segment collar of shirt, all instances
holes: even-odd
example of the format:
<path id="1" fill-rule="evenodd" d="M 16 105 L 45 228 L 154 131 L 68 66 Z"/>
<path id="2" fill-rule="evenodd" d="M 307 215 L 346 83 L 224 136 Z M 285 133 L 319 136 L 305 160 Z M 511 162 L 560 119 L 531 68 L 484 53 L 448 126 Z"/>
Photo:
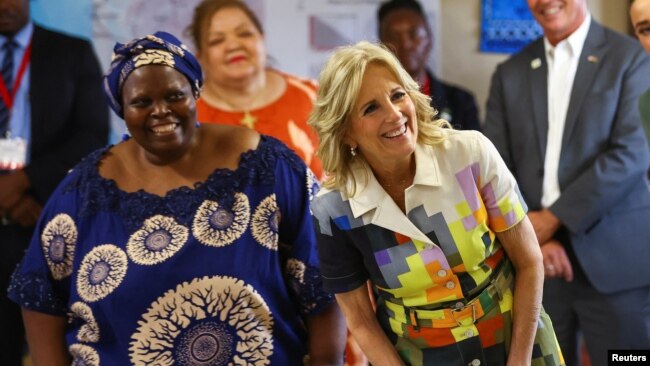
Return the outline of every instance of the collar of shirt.
<path id="1" fill-rule="evenodd" d="M 571 53 L 571 58 L 577 57 L 581 54 L 591 23 L 591 16 L 588 12 L 587 15 L 580 26 L 568 37 L 560 42 L 555 46 L 551 45 L 547 37 L 543 38 L 544 42 L 546 59 L 550 70 L 550 65 L 552 65 L 552 54 L 556 47 L 564 43 L 566 43 Z"/>
<path id="2" fill-rule="evenodd" d="M 13 39 L 18 45 L 20 50 L 21 58 L 22 54 L 29 44 L 31 40 L 33 32 L 34 27 L 32 22 L 30 21 L 20 30 L 16 33 Z M 0 34 L 0 50 L 8 40 L 6 36 Z"/>
<path id="3" fill-rule="evenodd" d="M 358 217 L 371 210 L 376 208 L 386 199 L 391 199 L 386 193 L 375 177 L 367 163 L 360 159 L 356 159 L 352 166 L 351 172 L 357 185 L 354 196 L 349 198 L 351 208 L 354 216 Z M 413 186 L 417 185 L 432 186 L 441 186 L 438 163 L 432 148 L 426 145 L 416 144 L 415 152 L 416 170 L 413 182 Z M 348 190 L 350 190 L 352 182 L 348 181 Z"/>

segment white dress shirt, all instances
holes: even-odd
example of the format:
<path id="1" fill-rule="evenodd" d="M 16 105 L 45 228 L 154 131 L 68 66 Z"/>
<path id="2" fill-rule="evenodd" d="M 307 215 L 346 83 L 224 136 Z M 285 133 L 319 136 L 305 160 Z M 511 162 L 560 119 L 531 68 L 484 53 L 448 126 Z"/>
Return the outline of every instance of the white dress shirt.
<path id="1" fill-rule="evenodd" d="M 558 177 L 558 169 L 561 152 L 561 147 L 567 112 L 570 101 L 573 84 L 579 60 L 592 18 L 588 13 L 586 18 L 576 31 L 567 38 L 558 43 L 554 48 L 545 36 L 544 42 L 548 67 L 548 86 L 547 90 L 548 96 L 548 122 L 547 141 L 544 166 L 543 189 L 541 203 L 543 207 L 550 207 L 561 195 Z"/>

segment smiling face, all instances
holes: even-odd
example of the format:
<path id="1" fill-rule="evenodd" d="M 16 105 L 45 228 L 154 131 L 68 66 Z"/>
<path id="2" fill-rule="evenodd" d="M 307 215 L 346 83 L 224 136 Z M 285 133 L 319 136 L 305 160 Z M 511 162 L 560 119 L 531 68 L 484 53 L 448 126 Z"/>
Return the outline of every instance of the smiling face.
<path id="1" fill-rule="evenodd" d="M 415 149 L 417 137 L 417 122 L 414 104 L 396 77 L 383 65 L 372 63 L 366 68 L 357 100 L 350 112 L 349 119 L 350 125 L 344 140 L 349 146 L 358 148 L 358 153 L 362 155 L 374 170 L 398 164 L 408 164 Z"/>
<path id="2" fill-rule="evenodd" d="M 150 65 L 138 68 L 129 75 L 124 83 L 122 90 L 122 97 L 125 122 L 134 140 L 150 155 L 157 160 L 173 159 L 181 155 L 188 149 L 195 129 L 196 115 L 196 106 L 190 83 L 185 76 L 171 67 L 158 65 Z"/>
<path id="3" fill-rule="evenodd" d="M 409 74 L 417 81 L 422 77 L 426 67 L 426 63 L 432 46 L 432 41 L 424 19 L 415 11 L 408 9 L 397 9 L 386 15 L 380 26 L 380 37 L 381 41 L 391 48 Z"/>
<path id="4" fill-rule="evenodd" d="M 650 52 L 650 0 L 635 0 L 630 9 L 630 16 L 635 33 L 642 45 L 649 54 Z"/>
<path id="5" fill-rule="evenodd" d="M 586 0 L 528 0 L 529 7 L 533 15 L 542 28 L 551 45 L 555 45 L 568 37 L 580 26 L 587 15 L 587 5 Z"/>
<path id="6" fill-rule="evenodd" d="M 202 65 L 207 80 L 222 83 L 230 81 L 236 81 L 253 76 L 263 71 L 266 63 L 265 48 L 263 36 L 255 24 L 246 14 L 243 10 L 235 7 L 227 7 L 219 10 L 213 14 L 207 28 L 202 33 L 201 45 L 198 57 Z"/>

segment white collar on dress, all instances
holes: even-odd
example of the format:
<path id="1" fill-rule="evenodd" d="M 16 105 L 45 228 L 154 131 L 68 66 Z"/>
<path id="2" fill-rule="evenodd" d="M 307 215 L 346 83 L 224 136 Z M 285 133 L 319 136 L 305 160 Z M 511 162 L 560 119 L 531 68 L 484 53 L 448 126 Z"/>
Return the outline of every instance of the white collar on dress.
<path id="1" fill-rule="evenodd" d="M 355 180 L 357 185 L 355 194 L 349 198 L 351 209 L 355 218 L 360 216 L 369 211 L 376 208 L 386 199 L 391 199 L 386 193 L 373 174 L 367 163 L 361 159 L 357 159 L 352 166 L 351 172 Z M 415 151 L 416 170 L 413 185 L 436 186 L 441 185 L 438 163 L 432 147 L 417 143 Z M 352 182 L 351 179 L 348 183 L 348 191 L 350 190 Z"/>

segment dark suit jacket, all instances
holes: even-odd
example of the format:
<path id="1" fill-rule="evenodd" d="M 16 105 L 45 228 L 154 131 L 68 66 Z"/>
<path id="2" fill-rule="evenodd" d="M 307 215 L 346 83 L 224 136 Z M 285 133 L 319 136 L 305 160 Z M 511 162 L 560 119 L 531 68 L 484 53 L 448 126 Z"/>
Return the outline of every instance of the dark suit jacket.
<path id="1" fill-rule="evenodd" d="M 33 34 L 29 92 L 31 107 L 31 123 L 30 164 L 24 169 L 32 184 L 32 192 L 40 202 L 44 203 L 62 178 L 84 155 L 108 143 L 109 121 L 108 107 L 102 89 L 102 74 L 99 63 L 89 42 L 51 31 L 35 25 Z"/>
<path id="2" fill-rule="evenodd" d="M 439 112 L 438 116 L 447 120 L 452 124 L 455 129 L 466 130 L 480 130 L 480 126 L 477 107 L 474 96 L 466 90 L 451 85 L 438 80 L 432 73 L 427 72 L 430 87 L 431 105 Z"/>
<path id="3" fill-rule="evenodd" d="M 605 293 L 650 285 L 650 190 L 645 174 L 650 163 L 650 156 L 643 133 L 637 104 L 639 96 L 650 87 L 650 59 L 636 41 L 607 29 L 592 20 L 577 69 L 567 113 L 558 172 L 561 196 L 549 209 L 558 217 L 570 233 L 570 243 L 580 264 L 595 287 Z M 488 102 L 484 132 L 494 143 L 518 181 L 523 195 L 531 210 L 541 210 L 542 184 L 548 125 L 547 106 L 547 68 L 543 40 L 539 39 L 499 66 L 493 76 Z"/>

